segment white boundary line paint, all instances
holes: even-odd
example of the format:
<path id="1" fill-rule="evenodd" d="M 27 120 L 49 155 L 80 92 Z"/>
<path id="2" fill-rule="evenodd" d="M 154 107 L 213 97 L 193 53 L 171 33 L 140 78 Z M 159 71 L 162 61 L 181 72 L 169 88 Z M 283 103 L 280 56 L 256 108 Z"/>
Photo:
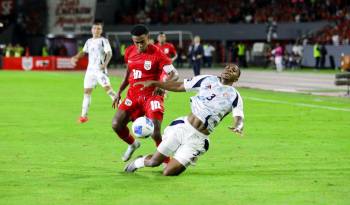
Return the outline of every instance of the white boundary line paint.
<path id="1" fill-rule="evenodd" d="M 253 97 L 243 97 L 243 99 L 247 99 L 255 101 L 264 102 L 279 104 L 291 105 L 295 106 L 306 107 L 315 108 L 331 110 L 338 111 L 343 111 L 350 112 L 350 109 L 344 108 L 339 108 L 327 106 L 318 105 L 302 103 L 294 103 L 283 101 L 268 99 L 259 98 Z"/>

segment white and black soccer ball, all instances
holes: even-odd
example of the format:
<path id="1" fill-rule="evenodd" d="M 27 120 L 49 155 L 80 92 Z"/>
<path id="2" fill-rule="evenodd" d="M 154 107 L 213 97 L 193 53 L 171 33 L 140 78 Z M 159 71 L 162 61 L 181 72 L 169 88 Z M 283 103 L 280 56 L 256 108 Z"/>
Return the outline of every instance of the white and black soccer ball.
<path id="1" fill-rule="evenodd" d="M 154 125 L 151 119 L 148 118 L 143 116 L 144 117 L 140 117 L 135 120 L 132 125 L 132 131 L 135 137 L 140 138 L 146 138 L 152 135 L 154 130 Z"/>

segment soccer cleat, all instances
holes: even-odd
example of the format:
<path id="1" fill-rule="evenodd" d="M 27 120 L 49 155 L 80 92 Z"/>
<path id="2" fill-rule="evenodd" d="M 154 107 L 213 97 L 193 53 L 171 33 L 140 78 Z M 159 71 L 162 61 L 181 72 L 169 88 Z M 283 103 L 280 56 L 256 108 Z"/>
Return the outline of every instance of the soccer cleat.
<path id="1" fill-rule="evenodd" d="M 129 145 L 126 151 L 122 157 L 122 159 L 124 162 L 128 161 L 131 157 L 135 150 L 139 148 L 141 144 L 139 141 L 135 140 L 133 144 Z"/>
<path id="2" fill-rule="evenodd" d="M 141 155 L 137 157 L 126 165 L 124 169 L 124 172 L 131 173 L 135 172 L 137 169 L 135 165 L 135 161 L 140 158 L 144 156 Z"/>
<path id="3" fill-rule="evenodd" d="M 84 123 L 88 121 L 88 117 L 83 117 L 81 116 L 78 120 L 79 123 Z"/>

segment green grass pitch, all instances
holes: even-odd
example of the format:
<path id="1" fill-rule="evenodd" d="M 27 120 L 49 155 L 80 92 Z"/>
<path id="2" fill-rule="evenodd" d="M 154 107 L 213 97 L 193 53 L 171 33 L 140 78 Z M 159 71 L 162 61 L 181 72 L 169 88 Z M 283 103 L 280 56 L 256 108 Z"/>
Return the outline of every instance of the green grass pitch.
<path id="1" fill-rule="evenodd" d="M 160 168 L 146 168 L 133 174 L 125 174 L 122 170 L 125 164 L 120 159 L 127 145 L 116 137 L 111 128 L 111 120 L 115 112 L 111 107 L 111 101 L 100 87 L 93 92 L 90 113 L 90 121 L 86 124 L 77 124 L 76 120 L 80 113 L 83 94 L 83 73 L 47 72 L 10 72 L 0 71 L 0 205 L 22 204 L 31 205 L 64 204 L 129 205 L 148 204 L 153 205 L 168 204 L 229 205 L 258 204 L 275 205 L 288 204 L 314 204 L 321 205 L 350 204 L 350 98 L 323 97 L 247 89 L 239 89 L 244 101 L 246 119 L 244 136 L 240 137 L 227 130 L 232 118 L 227 117 L 210 137 L 211 141 L 209 151 L 198 160 L 196 167 L 191 167 L 179 177 L 162 177 Z M 174 118 L 187 114 L 190 110 L 189 101 L 190 93 L 171 93 L 166 102 L 166 111 L 163 128 Z M 151 139 L 144 139 L 141 147 L 134 155 L 151 153 L 156 149 Z M 121 78 L 111 77 L 114 88 L 120 85 Z"/>

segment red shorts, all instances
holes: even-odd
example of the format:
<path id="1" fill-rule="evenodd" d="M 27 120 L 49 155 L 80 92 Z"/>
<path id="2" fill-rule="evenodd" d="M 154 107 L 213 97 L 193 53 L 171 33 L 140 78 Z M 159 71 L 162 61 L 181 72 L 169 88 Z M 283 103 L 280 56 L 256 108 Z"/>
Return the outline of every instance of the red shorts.
<path id="1" fill-rule="evenodd" d="M 128 94 L 127 96 L 119 106 L 118 109 L 123 110 L 129 113 L 132 121 L 133 121 L 139 117 L 144 116 L 144 115 L 152 120 L 155 119 L 162 121 L 163 117 L 164 109 L 164 100 L 163 96 L 155 95 L 139 95 L 137 96 Z"/>

